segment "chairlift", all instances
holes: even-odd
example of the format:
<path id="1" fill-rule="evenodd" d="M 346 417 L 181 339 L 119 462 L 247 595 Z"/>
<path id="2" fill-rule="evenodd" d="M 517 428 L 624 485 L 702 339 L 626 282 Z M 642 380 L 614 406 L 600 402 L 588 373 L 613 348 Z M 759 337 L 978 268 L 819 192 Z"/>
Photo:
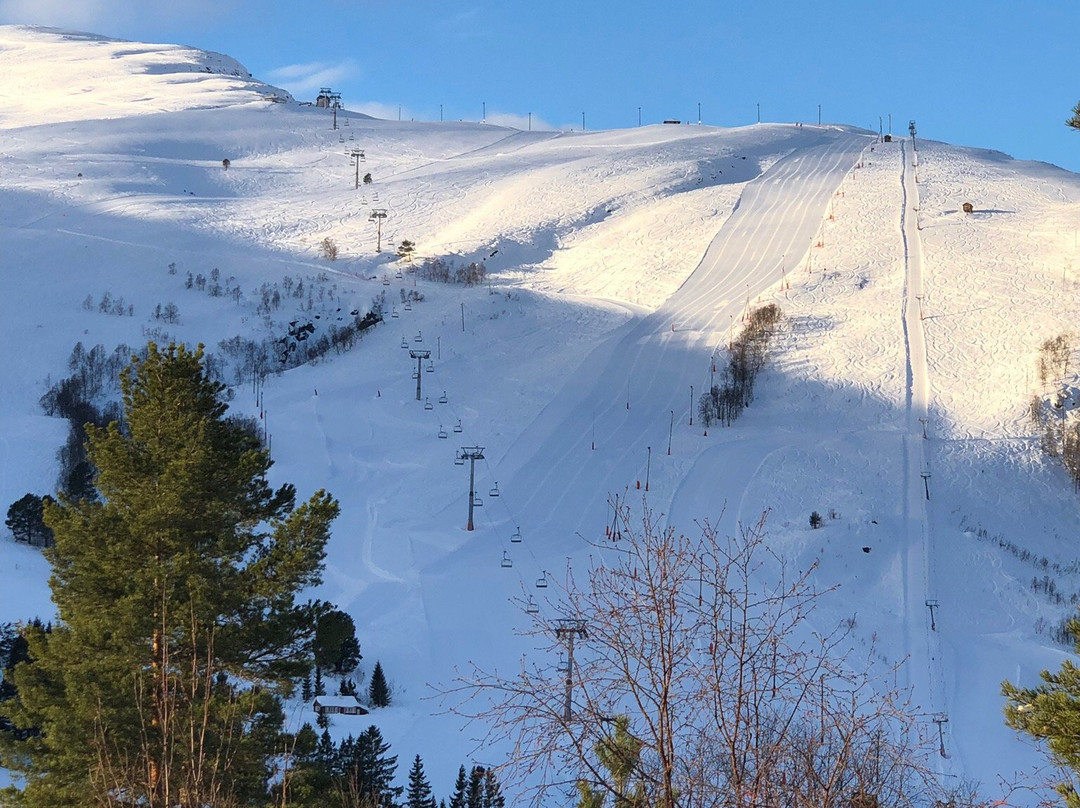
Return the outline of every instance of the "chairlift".
<path id="1" fill-rule="evenodd" d="M 350 126 L 349 125 L 349 120 L 346 116 L 346 118 L 344 118 L 343 125 L 346 127 Z"/>
<path id="2" fill-rule="evenodd" d="M 525 612 L 530 615 L 534 615 L 539 613 L 539 609 L 538 606 L 532 598 L 531 596 L 530 596 L 525 607 Z"/>
<path id="3" fill-rule="evenodd" d="M 349 140 L 352 141 L 356 140 L 355 139 L 354 136 L 352 132 L 350 132 L 349 136 Z"/>
<path id="4" fill-rule="evenodd" d="M 537 579 L 535 584 L 536 588 L 542 589 L 548 587 L 548 582 L 546 576 L 546 571 L 542 571 L 541 577 Z"/>
<path id="5" fill-rule="evenodd" d="M 439 397 L 438 402 L 441 404 L 447 404 L 448 402 L 448 398 L 446 393 L 444 390 L 444 393 Z"/>
<path id="6" fill-rule="evenodd" d="M 474 496 L 473 505 L 475 507 L 483 507 L 483 500 L 478 496 Z"/>
<path id="7" fill-rule="evenodd" d="M 425 401 L 424 408 L 426 410 L 432 410 L 434 409 L 433 405 L 430 400 L 430 397 L 425 397 Z"/>
<path id="8" fill-rule="evenodd" d="M 569 666 L 563 653 L 564 652 L 559 652 L 559 662 L 557 667 L 557 671 L 561 673 L 565 673 L 569 672 Z"/>
<path id="9" fill-rule="evenodd" d="M 339 135 L 339 141 L 340 143 L 344 143 L 344 137 L 343 135 Z"/>
<path id="10" fill-rule="evenodd" d="M 393 306 L 391 314 L 391 318 L 399 318 L 399 314 L 395 306 L 394 308 Z"/>
<path id="11" fill-rule="evenodd" d="M 412 309 L 411 301 L 406 301 L 403 308 L 407 311 L 411 311 Z"/>
<path id="12" fill-rule="evenodd" d="M 503 568 L 512 568 L 513 564 L 511 559 L 508 555 L 506 551 L 504 550 L 502 559 L 499 565 Z"/>
<path id="13" fill-rule="evenodd" d="M 455 465 L 462 466 L 464 465 L 464 458 L 459 455 L 455 457 Z"/>
<path id="14" fill-rule="evenodd" d="M 398 280 L 403 278 L 403 274 L 401 270 L 400 269 L 396 271 L 395 276 Z"/>
<path id="15" fill-rule="evenodd" d="M 497 498 L 500 494 L 497 481 L 489 492 L 489 496 L 493 498 Z"/>
<path id="16" fill-rule="evenodd" d="M 511 543 L 522 543 L 522 535 L 519 526 L 515 531 L 510 538 Z"/>
<path id="17" fill-rule="evenodd" d="M 419 378 L 419 376 L 418 372 L 414 370 L 415 371 L 412 371 L 411 377 L 414 381 L 415 380 Z"/>
<path id="18" fill-rule="evenodd" d="M 463 428 L 460 419 L 459 419 L 457 423 L 454 427 L 453 430 L 455 433 L 459 433 L 463 432 Z"/>
<path id="19" fill-rule="evenodd" d="M 390 280 L 388 276 L 384 276 L 382 280 L 382 285 L 387 286 L 391 285 L 390 284 Z"/>
<path id="20" fill-rule="evenodd" d="M 421 343 L 423 340 L 421 331 L 418 331 L 418 335 L 414 338 L 414 342 L 419 343 Z"/>
<path id="21" fill-rule="evenodd" d="M 440 425 L 438 436 L 439 439 L 448 439 L 448 434 L 445 430 L 441 424 Z"/>
<path id="22" fill-rule="evenodd" d="M 434 370 L 434 366 L 433 361 L 428 360 L 430 361 L 429 362 L 425 369 L 425 371 L 429 373 L 433 373 L 435 369 Z"/>
<path id="23" fill-rule="evenodd" d="M 403 335 L 401 346 L 401 348 L 406 349 L 409 347 L 408 343 L 405 337 Z"/>

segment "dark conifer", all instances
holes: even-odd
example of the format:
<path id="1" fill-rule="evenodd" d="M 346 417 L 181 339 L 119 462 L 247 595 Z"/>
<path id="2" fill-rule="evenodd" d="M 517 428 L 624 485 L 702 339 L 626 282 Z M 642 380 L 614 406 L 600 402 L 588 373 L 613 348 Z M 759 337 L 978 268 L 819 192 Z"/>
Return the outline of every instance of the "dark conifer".
<path id="1" fill-rule="evenodd" d="M 406 808 L 436 808 L 436 802 L 429 782 L 425 774 L 420 756 L 416 755 L 409 774 L 408 787 L 406 793 Z"/>
<path id="2" fill-rule="evenodd" d="M 387 707 L 391 702 L 391 692 L 380 664 L 377 660 L 373 671 L 369 687 L 369 698 L 370 704 L 374 707 Z"/>
<path id="3" fill-rule="evenodd" d="M 483 808 L 484 782 L 485 769 L 482 766 L 474 765 L 470 771 L 466 793 L 466 808 Z"/>
<path id="4" fill-rule="evenodd" d="M 466 797 L 468 781 L 465 767 L 462 764 L 459 769 L 453 793 L 450 800 L 449 808 L 466 808 Z"/>
<path id="5" fill-rule="evenodd" d="M 121 792 L 130 804 L 157 805 L 183 792 L 189 804 L 247 803 L 265 797 L 284 718 L 279 698 L 308 667 L 305 634 L 325 608 L 321 603 L 296 603 L 298 593 L 320 583 L 324 546 L 338 505 L 322 491 L 297 508 L 291 484 L 274 491 L 266 480 L 271 462 L 256 440 L 227 420 L 222 386 L 210 379 L 201 352 L 173 346 L 163 351 L 150 344 L 146 357 L 122 373 L 124 424 L 88 428 L 88 452 L 99 499 L 73 499 L 45 509 L 45 521 L 54 531 L 52 593 L 60 618 L 54 631 L 27 630 L 31 659 L 13 671 L 18 697 L 1 708 L 18 728 L 41 727 L 42 735 L 3 758 L 25 783 L 20 802 L 28 807 L 109 803 Z M 188 732 L 205 718 L 210 724 L 198 735 Z"/>

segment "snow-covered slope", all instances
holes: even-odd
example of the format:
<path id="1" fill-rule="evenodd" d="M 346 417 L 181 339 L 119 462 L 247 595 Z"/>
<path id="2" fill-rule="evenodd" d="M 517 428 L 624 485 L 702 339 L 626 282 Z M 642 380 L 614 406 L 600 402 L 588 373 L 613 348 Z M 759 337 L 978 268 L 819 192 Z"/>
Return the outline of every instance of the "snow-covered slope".
<path id="1" fill-rule="evenodd" d="M 262 100 L 292 100 L 288 92 L 255 80 L 242 65 L 228 56 L 183 46 L 137 43 L 90 34 L 27 26 L 0 26 L 0 127 L 20 127 L 30 123 L 47 124 L 231 105 Z"/>
<path id="2" fill-rule="evenodd" d="M 52 488 L 65 427 L 36 406 L 48 376 L 63 376 L 71 347 L 174 338 L 215 346 L 231 337 L 279 336 L 301 316 L 319 327 L 387 293 L 387 320 L 349 353 L 269 378 L 264 399 L 277 476 L 307 492 L 325 486 L 343 502 L 322 592 L 356 617 L 368 671 L 378 658 L 397 687 L 396 707 L 374 714 L 400 755 L 421 754 L 441 790 L 468 758 L 497 763 L 503 749 L 476 750 L 456 721 L 422 698 L 469 659 L 494 666 L 527 654 L 539 664 L 554 664 L 513 635 L 525 619 L 507 600 L 524 592 L 543 602 L 535 580 L 583 567 L 610 518 L 608 494 L 627 494 L 637 508 L 647 478 L 649 506 L 685 530 L 706 517 L 730 530 L 770 509 L 771 542 L 800 566 L 820 559 L 819 583 L 841 587 L 817 619 L 854 621 L 856 637 L 902 668 L 926 717 L 947 714 L 945 771 L 990 783 L 1037 758 L 1001 724 L 998 685 L 1006 677 L 1028 684 L 1063 657 L 1046 632 L 1073 608 L 1031 588 L 1032 577 L 1052 576 L 1059 591 L 1080 592 L 1074 559 L 1080 502 L 1060 466 L 1043 456 L 1025 421 L 1040 342 L 1080 323 L 1080 178 L 1061 169 L 933 142 L 883 144 L 851 127 L 767 124 L 737 129 L 664 125 L 593 133 L 522 132 L 477 124 L 389 122 L 342 114 L 336 131 L 326 110 L 258 102 L 258 83 L 199 73 L 198 89 L 131 66 L 178 62 L 177 50 L 54 32 L 1 28 L 0 319 L 8 349 L 0 354 L 0 503 Z M 750 410 L 729 430 L 689 424 L 691 398 L 708 389 L 713 364 L 749 303 L 777 302 L 788 324 Z M 49 615 L 46 566 L 38 554 L 0 538 L 0 620 Z M 490 282 L 476 289 L 417 282 L 384 251 L 404 239 L 416 241 L 420 255 L 486 261 Z M 452 462 L 457 447 L 484 446 L 476 531 L 465 531 L 468 474 Z M 42 126 L 41 110 L 17 94 L 33 83 L 72 112 L 63 126 Z M 430 348 L 433 361 L 421 378 L 431 411 L 418 401 L 405 346 Z M 357 188 L 347 152 L 357 148 L 374 182 Z M 64 78 L 65 69 L 97 76 L 124 97 Z M 153 318 L 154 307 L 172 302 L 180 309 L 176 324 Z M 341 250 L 335 263 L 320 258 L 317 245 L 329 236 Z M 100 313 L 104 293 L 124 299 L 123 315 Z M 256 412 L 249 386 L 239 385 L 233 406 Z M 369 213 L 385 208 L 381 255 Z M 820 531 L 807 525 L 812 509 L 830 516 Z M 44 60 L 13 59 L 15 46 Z M 940 603 L 932 630 L 926 600 Z M 214 269 L 225 292 L 211 297 Z"/>

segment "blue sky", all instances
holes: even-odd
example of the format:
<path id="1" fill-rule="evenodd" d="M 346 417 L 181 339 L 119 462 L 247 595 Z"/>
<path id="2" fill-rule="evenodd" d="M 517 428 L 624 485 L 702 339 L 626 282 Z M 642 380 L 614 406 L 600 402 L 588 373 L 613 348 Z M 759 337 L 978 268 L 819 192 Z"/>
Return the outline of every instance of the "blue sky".
<path id="1" fill-rule="evenodd" d="M 893 131 L 903 133 L 913 117 L 922 136 L 1051 162 L 1080 172 L 1080 133 L 1062 124 L 1080 97 L 1080 0 L 910 0 L 903 2 L 752 0 L 660 4 L 628 0 L 565 0 L 445 3 L 434 0 L 310 0 L 306 3 L 232 0 L 0 0 L 0 21 L 59 25 L 123 38 L 187 44 L 230 54 L 261 79 L 287 87 L 299 98 L 312 99 L 320 83 L 341 91 L 346 107 L 395 118 L 439 119 L 479 120 L 486 104 L 488 121 L 525 124 L 530 111 L 535 125 L 580 129 L 583 111 L 588 129 L 636 126 L 639 106 L 645 123 L 671 118 L 696 121 L 699 101 L 704 123 L 730 126 L 754 122 L 759 102 L 763 121 L 816 121 L 819 103 L 824 120 L 877 128 L 879 116 L 892 115 Z"/>

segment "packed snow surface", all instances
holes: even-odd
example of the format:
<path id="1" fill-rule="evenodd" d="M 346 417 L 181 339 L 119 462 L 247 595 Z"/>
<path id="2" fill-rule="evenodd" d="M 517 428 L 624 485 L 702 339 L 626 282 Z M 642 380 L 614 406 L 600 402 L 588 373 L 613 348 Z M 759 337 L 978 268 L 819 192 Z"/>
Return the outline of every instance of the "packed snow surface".
<path id="1" fill-rule="evenodd" d="M 556 664 L 514 633 L 528 622 L 509 599 L 532 596 L 550 610 L 535 581 L 585 569 L 603 541 L 613 494 L 687 532 L 705 518 L 732 532 L 767 511 L 771 545 L 801 569 L 818 560 L 815 583 L 839 587 L 815 617 L 826 628 L 844 620 L 885 665 L 898 663 L 931 732 L 945 716 L 942 772 L 992 785 L 1039 760 L 1001 721 L 1000 681 L 1032 684 L 1067 655 L 1048 631 L 1075 608 L 1080 500 L 1058 462 L 1043 455 L 1027 419 L 1040 343 L 1080 323 L 1080 177 L 1055 167 L 930 141 L 878 143 L 871 133 L 845 126 L 653 126 L 601 132 L 525 132 L 472 123 L 389 122 L 348 113 L 300 106 L 219 54 L 45 29 L 0 26 L 0 319 L 8 348 L 0 356 L 0 503 L 53 490 L 66 423 L 45 416 L 37 402 L 49 382 L 64 376 L 72 347 L 182 339 L 219 353 L 222 340 L 280 338 L 295 321 L 326 324 L 386 294 L 386 319 L 349 352 L 269 377 L 262 400 L 278 481 L 294 481 L 303 495 L 324 486 L 342 501 L 320 592 L 356 618 L 367 671 L 380 659 L 395 689 L 395 706 L 372 714 L 403 761 L 419 752 L 441 794 L 462 762 L 500 763 L 506 750 L 475 747 L 470 730 L 425 697 L 467 663 L 512 666 L 523 653 L 539 666 Z M 704 430 L 690 405 L 706 388 L 747 308 L 772 302 L 783 309 L 785 327 L 750 408 L 733 427 Z M 51 617 L 47 564 L 35 549 L 0 538 L 0 621 Z M 488 283 L 470 288 L 417 281 L 392 253 L 403 239 L 415 241 L 420 256 L 486 263 Z M 462 446 L 481 447 L 475 531 L 465 531 L 469 473 L 453 461 Z M 422 402 L 406 347 L 432 351 L 421 373 Z M 258 414 L 250 384 L 237 385 L 233 407 Z M 369 719 L 338 717 L 334 733 L 359 732 Z M 1063 599 L 1031 585 L 1048 574 Z M 169 302 L 179 310 L 176 323 L 153 315 Z M 320 256 L 326 237 L 340 248 L 336 262 Z M 1077 395 L 1076 375 L 1053 382 Z M 827 518 L 819 531 L 807 523 L 814 509 Z M 385 211 L 380 234 L 370 212 Z"/>

